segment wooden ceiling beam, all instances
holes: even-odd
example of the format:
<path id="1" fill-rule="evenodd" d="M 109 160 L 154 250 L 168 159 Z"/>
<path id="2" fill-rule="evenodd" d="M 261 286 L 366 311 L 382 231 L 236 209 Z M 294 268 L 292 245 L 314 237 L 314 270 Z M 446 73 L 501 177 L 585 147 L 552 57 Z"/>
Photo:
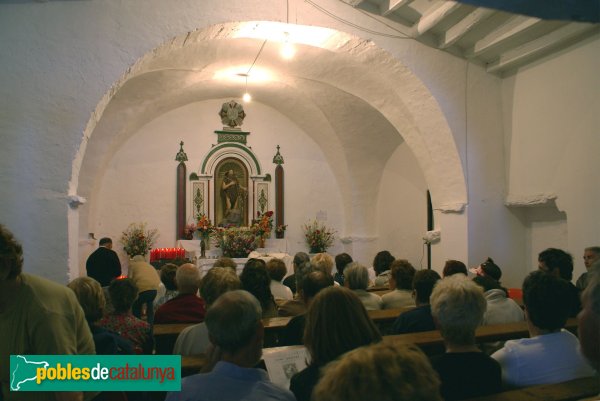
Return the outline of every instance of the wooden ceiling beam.
<path id="1" fill-rule="evenodd" d="M 487 8 L 477 8 L 454 25 L 445 32 L 439 46 L 440 48 L 444 49 L 454 44 L 474 27 L 495 13 L 495 11 Z"/>
<path id="2" fill-rule="evenodd" d="M 413 37 L 420 36 L 427 32 L 458 8 L 461 7 L 461 3 L 450 1 L 444 1 L 436 2 L 413 26 Z"/>

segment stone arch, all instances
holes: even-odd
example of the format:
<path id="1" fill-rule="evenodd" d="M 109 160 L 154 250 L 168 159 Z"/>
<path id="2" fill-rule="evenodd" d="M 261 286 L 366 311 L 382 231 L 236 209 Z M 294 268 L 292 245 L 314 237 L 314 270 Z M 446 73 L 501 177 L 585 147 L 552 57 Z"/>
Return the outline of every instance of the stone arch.
<path id="1" fill-rule="evenodd" d="M 339 31 L 332 31 L 329 40 L 319 45 L 304 44 L 321 57 L 330 57 L 332 61 L 347 60 L 352 64 L 355 75 L 341 75 L 335 67 L 320 74 L 297 70 L 288 76 L 279 77 L 282 84 L 291 87 L 308 82 L 315 82 L 349 95 L 358 100 L 380 115 L 401 137 L 412 151 L 422 170 L 431 192 L 434 208 L 443 212 L 462 212 L 467 202 L 466 184 L 461 162 L 451 131 L 435 98 L 418 77 L 397 59 L 371 42 Z M 82 192 L 82 171 L 86 181 L 94 182 L 93 171 L 102 171 L 94 168 L 84 169 L 84 161 L 92 154 L 100 155 L 97 166 L 106 162 L 100 159 L 124 141 L 118 135 L 126 136 L 131 127 L 123 126 L 115 133 L 115 137 L 101 145 L 93 142 L 93 134 L 115 97 L 127 84 L 136 78 L 153 74 L 167 74 L 169 55 L 192 46 L 219 46 L 228 41 L 251 40 L 240 35 L 242 23 L 224 23 L 179 36 L 149 52 L 131 67 L 113 87 L 105 94 L 87 123 L 79 149 L 73 161 L 69 191 L 71 195 L 89 196 L 93 190 L 89 188 Z M 353 189 L 343 172 L 337 171 L 340 187 L 351 199 Z M 347 216 L 351 216 L 363 209 L 368 200 L 363 200 L 362 204 L 349 202 L 344 205 Z M 70 222 L 69 247 L 77 247 L 78 234 L 70 228 L 78 225 Z M 330 145 L 322 144 L 325 154 L 336 154 L 337 138 Z M 338 159 L 345 163 L 339 170 L 350 164 L 345 155 L 337 155 Z M 365 218 L 361 229 L 368 232 L 369 218 Z M 205 69 L 197 80 L 209 79 Z M 211 63 L 218 64 L 218 60 L 205 60 L 207 65 Z M 335 128 L 331 122 L 328 130 L 336 133 Z M 80 218 L 69 215 L 69 220 Z M 265 22 L 253 22 L 253 24 L 268 24 Z M 323 104 L 316 107 L 323 110 Z M 366 182 L 370 177 L 362 177 Z M 466 236 L 466 231 L 459 234 Z M 389 82 L 395 83 L 392 88 Z"/>

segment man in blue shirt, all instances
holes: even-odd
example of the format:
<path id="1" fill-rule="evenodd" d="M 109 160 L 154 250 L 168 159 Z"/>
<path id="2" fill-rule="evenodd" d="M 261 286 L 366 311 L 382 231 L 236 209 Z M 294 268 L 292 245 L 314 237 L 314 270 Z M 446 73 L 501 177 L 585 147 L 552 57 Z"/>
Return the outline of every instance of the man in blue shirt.
<path id="1" fill-rule="evenodd" d="M 214 350 L 219 360 L 211 372 L 187 377 L 182 382 L 181 392 L 172 392 L 167 396 L 166 401 L 207 401 L 211 400 L 234 401 L 240 400 L 251 401 L 275 400 L 288 401 L 295 401 L 294 395 L 289 391 L 279 387 L 270 382 L 265 370 L 253 368 L 261 360 L 264 331 L 261 319 L 262 315 L 260 304 L 254 296 L 242 289 L 222 294 L 209 309 L 206 315 L 205 321 Z"/>

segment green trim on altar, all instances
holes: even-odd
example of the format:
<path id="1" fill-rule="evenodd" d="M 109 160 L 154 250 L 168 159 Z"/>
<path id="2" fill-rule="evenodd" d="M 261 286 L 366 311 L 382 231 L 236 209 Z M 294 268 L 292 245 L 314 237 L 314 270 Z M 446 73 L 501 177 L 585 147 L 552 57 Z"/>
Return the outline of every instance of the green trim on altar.
<path id="1" fill-rule="evenodd" d="M 246 138 L 251 132 L 235 131 L 214 131 L 218 136 L 218 143 L 225 143 L 229 142 L 240 143 L 245 145 L 247 142 Z"/>
<path id="2" fill-rule="evenodd" d="M 218 150 L 229 147 L 237 148 L 243 151 L 248 154 L 254 162 L 256 167 L 257 173 L 259 175 L 261 174 L 260 165 L 255 155 L 249 148 L 244 145 L 236 143 L 230 142 L 225 142 L 227 143 L 222 143 L 215 146 L 211 149 L 204 159 L 202 165 L 201 170 L 201 174 L 206 174 L 206 165 L 213 154 L 215 154 Z"/>

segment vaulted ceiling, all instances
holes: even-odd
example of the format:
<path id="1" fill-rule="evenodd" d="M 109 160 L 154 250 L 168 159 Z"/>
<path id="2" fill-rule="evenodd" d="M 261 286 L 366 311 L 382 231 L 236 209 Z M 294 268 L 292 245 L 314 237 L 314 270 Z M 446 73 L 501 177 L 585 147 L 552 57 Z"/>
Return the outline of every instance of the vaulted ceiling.
<path id="1" fill-rule="evenodd" d="M 487 72 L 501 75 L 558 51 L 575 42 L 600 31 L 600 24 L 591 22 L 578 22 L 574 21 L 599 21 L 599 2 L 595 0 L 580 2 L 581 7 L 566 7 L 552 3 L 575 3 L 571 2 L 538 2 L 537 8 L 529 2 L 518 1 L 468 0 L 462 2 L 443 0 L 341 0 L 346 3 L 364 11 L 392 26 L 404 34 L 429 46 L 447 51 L 461 57 L 486 66 Z M 481 7 L 465 3 L 482 4 L 494 6 L 510 5 L 505 10 L 512 5 L 514 13 Z M 520 11 L 529 15 L 518 14 Z"/>

